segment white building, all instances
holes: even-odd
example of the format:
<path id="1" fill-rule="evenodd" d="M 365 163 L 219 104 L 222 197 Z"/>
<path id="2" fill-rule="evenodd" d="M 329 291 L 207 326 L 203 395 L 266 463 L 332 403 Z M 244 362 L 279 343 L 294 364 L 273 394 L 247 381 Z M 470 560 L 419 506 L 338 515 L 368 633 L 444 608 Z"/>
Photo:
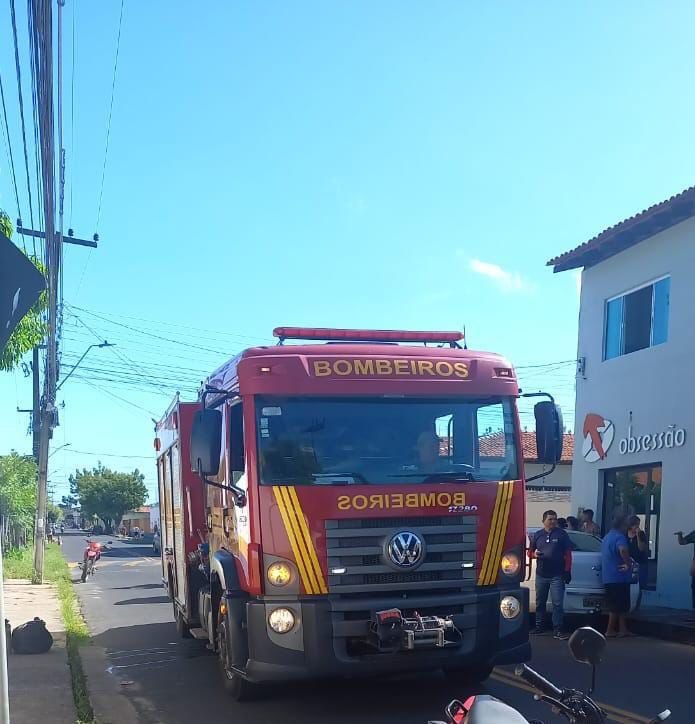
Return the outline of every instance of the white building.
<path id="1" fill-rule="evenodd" d="M 695 428 L 695 405 L 690 393 L 690 363 L 695 357 L 695 334 L 693 330 L 695 290 L 695 186 L 608 229 L 586 243 L 548 262 L 556 272 L 582 268 L 578 342 L 578 368 L 575 431 L 577 441 L 572 474 L 572 508 L 593 508 L 605 532 L 617 510 L 639 515 L 650 540 L 649 590 L 644 603 L 689 609 L 691 601 L 689 570 L 692 546 L 679 546 L 673 532 L 695 530 L 695 484 L 693 480 L 693 444 L 687 435 Z"/>

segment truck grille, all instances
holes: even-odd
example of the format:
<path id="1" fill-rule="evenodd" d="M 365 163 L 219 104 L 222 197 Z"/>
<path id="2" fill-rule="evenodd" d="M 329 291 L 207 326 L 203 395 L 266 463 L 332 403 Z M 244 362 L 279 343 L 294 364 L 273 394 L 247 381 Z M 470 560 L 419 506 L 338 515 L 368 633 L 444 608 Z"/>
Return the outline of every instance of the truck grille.
<path id="1" fill-rule="evenodd" d="M 329 593 L 346 595 L 393 592 L 422 592 L 422 590 L 443 589 L 454 591 L 472 587 L 475 583 L 476 540 L 477 520 L 476 516 L 456 516 L 436 517 L 366 519 L 360 520 L 328 520 L 325 524 L 329 576 L 328 581 Z M 424 561 L 412 571 L 400 570 L 391 563 L 384 554 L 385 547 L 393 534 L 407 530 L 415 533 L 424 541 L 426 551 Z M 331 574 L 334 569 L 345 569 L 345 573 Z"/>

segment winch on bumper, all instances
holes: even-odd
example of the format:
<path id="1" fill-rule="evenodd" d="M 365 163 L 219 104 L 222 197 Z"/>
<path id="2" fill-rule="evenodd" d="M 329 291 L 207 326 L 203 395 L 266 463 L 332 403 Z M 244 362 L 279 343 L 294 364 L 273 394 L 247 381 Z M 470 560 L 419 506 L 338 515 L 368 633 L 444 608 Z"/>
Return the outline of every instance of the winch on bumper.
<path id="1" fill-rule="evenodd" d="M 505 589 L 489 588 L 482 591 L 448 593 L 436 595 L 410 594 L 406 597 L 330 598 L 309 597 L 296 600 L 269 599 L 249 601 L 246 606 L 249 653 L 246 675 L 253 681 L 266 681 L 339 676 L 359 676 L 444 668 L 461 669 L 523 662 L 530 658 L 530 646 L 528 642 L 528 591 L 524 589 Z M 290 609 L 296 620 L 289 632 L 278 633 L 270 627 L 270 615 L 278 608 Z"/>

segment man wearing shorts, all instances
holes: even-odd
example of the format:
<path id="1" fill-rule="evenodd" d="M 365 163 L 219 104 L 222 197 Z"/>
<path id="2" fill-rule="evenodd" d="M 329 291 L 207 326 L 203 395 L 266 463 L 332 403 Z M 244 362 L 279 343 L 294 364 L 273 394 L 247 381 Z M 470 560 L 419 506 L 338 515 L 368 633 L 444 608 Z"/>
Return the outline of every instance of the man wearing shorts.
<path id="1" fill-rule="evenodd" d="M 632 635 L 627 629 L 626 618 L 630 608 L 630 590 L 633 562 L 629 553 L 629 543 L 626 535 L 628 524 L 627 515 L 617 515 L 613 522 L 612 528 L 603 539 L 601 548 L 602 556 L 602 578 L 605 589 L 606 608 L 609 614 L 606 637 L 624 637 Z"/>

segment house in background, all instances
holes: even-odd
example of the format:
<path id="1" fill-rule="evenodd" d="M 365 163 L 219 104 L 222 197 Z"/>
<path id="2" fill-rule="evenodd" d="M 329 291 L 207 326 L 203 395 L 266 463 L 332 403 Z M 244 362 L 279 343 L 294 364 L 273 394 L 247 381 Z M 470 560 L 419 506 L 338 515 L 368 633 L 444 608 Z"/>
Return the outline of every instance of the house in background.
<path id="1" fill-rule="evenodd" d="M 580 438 L 573 457 L 572 504 L 594 508 L 605 533 L 616 511 L 639 515 L 649 540 L 648 588 L 643 603 L 684 609 L 691 607 L 690 572 L 692 546 L 680 546 L 674 532 L 695 529 L 695 496 L 691 434 L 695 427 L 695 406 L 690 391 L 690 365 L 695 356 L 693 313 L 695 298 L 695 186 L 610 227 L 578 247 L 549 261 L 555 272 L 582 269 L 578 338 L 579 373 L 576 382 L 575 429 Z"/>
<path id="2" fill-rule="evenodd" d="M 571 491 L 572 467 L 574 452 L 574 433 L 568 432 L 563 434 L 562 458 L 553 471 L 549 472 L 552 467 L 540 463 L 537 456 L 535 432 L 522 431 L 522 445 L 525 464 L 525 474 L 527 480 L 538 475 L 543 476 L 526 484 L 527 502 L 526 508 L 527 524 L 530 528 L 541 523 L 544 510 L 552 509 L 556 511 L 559 517 L 566 517 L 573 514 L 571 507 Z"/>
<path id="3" fill-rule="evenodd" d="M 148 534 L 152 531 L 150 519 L 150 506 L 144 506 L 134 510 L 126 512 L 122 519 L 121 526 L 125 527 L 129 534 L 132 529 L 136 527 Z"/>
<path id="4" fill-rule="evenodd" d="M 563 438 L 562 458 L 553 471 L 550 467 L 539 462 L 537 454 L 535 432 L 523 430 L 521 436 L 526 480 L 537 475 L 543 476 L 528 483 L 526 487 L 527 495 L 526 515 L 529 528 L 540 524 L 544 510 L 552 509 L 556 511 L 559 517 L 567 517 L 571 512 L 570 502 L 571 492 L 572 466 L 574 450 L 574 435 L 570 432 L 564 433 Z M 496 432 L 480 437 L 480 453 L 485 456 L 503 458 L 504 444 L 503 432 Z"/>

